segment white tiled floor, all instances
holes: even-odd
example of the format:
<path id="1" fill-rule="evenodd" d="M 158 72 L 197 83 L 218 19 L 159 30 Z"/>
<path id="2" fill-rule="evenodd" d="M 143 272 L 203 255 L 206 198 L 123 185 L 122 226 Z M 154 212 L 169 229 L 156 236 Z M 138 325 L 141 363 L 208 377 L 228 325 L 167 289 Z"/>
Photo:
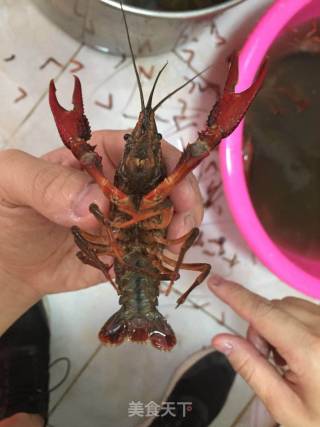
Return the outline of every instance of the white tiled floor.
<path id="1" fill-rule="evenodd" d="M 169 298 L 160 297 L 160 310 L 167 316 L 177 333 L 178 344 L 170 354 L 161 353 L 150 347 L 126 344 L 115 349 L 100 348 L 96 333 L 104 322 L 117 308 L 117 297 L 111 286 L 102 284 L 96 287 L 78 292 L 49 296 L 48 301 L 52 334 L 52 360 L 65 355 L 71 359 L 71 372 L 65 383 L 51 395 L 51 424 L 55 427 L 74 427 L 137 426 L 142 419 L 128 417 L 128 402 L 133 400 L 147 402 L 160 400 L 165 387 L 177 366 L 192 353 L 209 344 L 213 335 L 230 329 L 245 334 L 246 324 L 212 295 L 205 285 L 196 289 L 187 303 L 178 310 L 174 310 L 175 292 Z M 87 114 L 93 129 L 106 128 L 127 128 L 133 125 L 139 109 L 137 90 L 129 58 L 119 66 L 119 58 L 105 55 L 80 45 L 48 21 L 34 6 L 30 0 L 0 0 L 0 147 L 16 147 L 38 156 L 61 145 L 48 105 L 46 92 L 50 78 L 55 78 L 60 100 L 67 108 L 70 104 L 73 85 L 72 71 L 74 67 L 72 60 L 79 61 L 85 66 L 76 73 L 81 78 Z M 239 47 L 261 13 L 272 0 L 246 0 L 240 5 L 216 18 L 216 27 L 227 40 L 227 44 L 219 46 L 216 35 L 206 28 L 199 40 L 168 54 L 152 58 L 139 59 L 138 64 L 149 70 L 154 66 L 156 71 L 168 60 L 169 64 L 159 84 L 157 93 L 159 98 L 189 77 L 209 64 L 214 64 L 206 75 L 207 81 L 218 83 L 223 81 L 226 57 L 235 49 Z M 196 245 L 188 254 L 188 258 L 211 263 L 217 273 L 246 284 L 247 287 L 269 298 L 298 294 L 278 280 L 254 258 L 233 223 L 221 192 L 215 207 L 206 210 L 203 226 L 203 246 Z M 197 83 L 186 88 L 177 96 L 169 100 L 159 112 L 159 131 L 178 147 L 191 140 L 203 123 L 215 97 L 212 88 L 202 92 Z M 211 427 L 230 427 L 252 398 L 252 392 L 242 380 L 238 379 L 223 411 Z M 219 173 L 211 165 L 200 181 L 204 193 L 211 182 L 219 183 Z M 182 291 L 190 284 L 192 273 L 183 273 L 175 289 Z M 211 240 L 225 237 L 224 253 L 219 255 L 219 247 Z M 59 381 L 63 372 L 56 366 L 52 374 L 52 385 Z M 194 49 L 196 53 L 190 66 L 187 62 L 186 49 Z M 143 85 L 146 92 L 150 90 L 153 81 L 143 78 Z M 109 102 L 112 97 L 113 109 L 106 109 L 96 104 Z M 42 69 L 48 58 L 55 58 L 59 65 L 51 61 Z M 207 82 L 200 78 L 202 88 Z M 215 154 L 206 165 L 216 159 Z M 236 263 L 230 267 L 232 258 Z"/>
<path id="2" fill-rule="evenodd" d="M 2 101 L 0 107 L 0 127 L 4 134 L 4 139 L 7 140 L 33 109 L 46 91 L 50 79 L 59 75 L 79 47 L 79 43 L 69 37 L 46 19 L 34 6 L 30 0 L 0 0 L 0 38 L 1 42 L 0 73 L 0 90 Z M 50 57 L 55 57 L 60 66 L 51 62 L 42 69 L 40 69 Z M 23 96 L 25 90 L 26 96 L 19 101 L 19 96 Z M 55 43 L 50 43 L 54 34 Z M 8 61 L 13 55 L 13 59 Z"/>

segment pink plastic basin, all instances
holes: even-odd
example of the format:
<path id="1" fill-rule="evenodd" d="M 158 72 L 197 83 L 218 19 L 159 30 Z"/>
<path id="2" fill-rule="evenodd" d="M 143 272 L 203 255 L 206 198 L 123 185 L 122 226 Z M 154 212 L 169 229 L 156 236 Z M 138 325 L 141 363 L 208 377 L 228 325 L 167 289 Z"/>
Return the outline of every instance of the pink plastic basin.
<path id="1" fill-rule="evenodd" d="M 245 177 L 242 154 L 243 138 L 243 122 L 233 134 L 221 143 L 219 155 L 223 182 L 226 197 L 233 216 L 238 227 L 252 250 L 258 257 L 272 272 L 289 285 L 306 294 L 320 299 L 320 261 L 309 259 L 286 252 L 281 248 L 269 237 L 258 218 L 249 195 Z M 300 24 L 313 18 L 320 17 L 320 0 L 277 0 L 265 14 L 249 37 L 240 53 L 239 66 L 239 79 L 236 90 L 241 91 L 251 85 L 260 66 L 264 59 L 267 52 L 280 33 L 287 24 Z"/>

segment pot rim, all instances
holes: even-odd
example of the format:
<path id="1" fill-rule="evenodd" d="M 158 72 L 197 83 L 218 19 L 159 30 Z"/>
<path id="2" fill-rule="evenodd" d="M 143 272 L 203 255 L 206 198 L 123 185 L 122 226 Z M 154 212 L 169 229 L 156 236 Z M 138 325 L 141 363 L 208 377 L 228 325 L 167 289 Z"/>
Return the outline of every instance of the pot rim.
<path id="1" fill-rule="evenodd" d="M 150 18 L 169 19 L 191 19 L 204 17 L 217 12 L 221 11 L 225 9 L 236 5 L 247 0 L 228 0 L 223 3 L 216 5 L 208 7 L 195 10 L 179 12 L 173 12 L 155 11 L 141 8 L 129 5 L 123 4 L 123 8 L 126 13 L 131 14 L 137 15 Z M 121 10 L 121 6 L 119 2 L 115 0 L 97 0 L 102 4 L 106 6 L 114 9 Z"/>

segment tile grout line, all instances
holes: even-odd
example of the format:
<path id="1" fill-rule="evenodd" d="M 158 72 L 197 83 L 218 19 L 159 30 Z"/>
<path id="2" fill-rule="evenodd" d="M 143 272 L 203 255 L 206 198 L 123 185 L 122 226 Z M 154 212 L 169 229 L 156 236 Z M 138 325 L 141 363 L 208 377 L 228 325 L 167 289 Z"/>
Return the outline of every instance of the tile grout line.
<path id="1" fill-rule="evenodd" d="M 100 83 L 99 84 L 97 87 L 95 87 L 93 91 L 90 95 L 94 94 L 105 84 L 121 71 L 127 68 L 131 65 L 131 62 L 126 60 L 119 68 L 115 68 L 113 72 Z M 97 51 L 97 53 L 102 54 L 104 54 L 99 51 Z M 111 56 L 110 53 L 109 55 Z M 106 55 L 105 53 L 104 55 Z"/>
<path id="2" fill-rule="evenodd" d="M 172 50 L 172 52 L 180 61 L 186 65 L 189 70 L 190 70 L 195 74 L 199 74 L 199 72 L 193 65 L 186 62 L 177 50 L 177 48 L 176 48 Z M 217 90 L 221 91 L 221 84 L 219 84 L 215 82 L 210 80 L 209 78 L 205 77 L 201 74 L 198 77 L 202 78 L 205 82 L 207 82 L 211 83 L 215 85 L 220 89 Z M 218 101 L 219 95 L 219 94 L 215 89 L 214 91 L 215 93 Z M 200 72 L 201 73 L 208 70 L 204 69 L 205 70 L 201 71 Z"/>
<path id="3" fill-rule="evenodd" d="M 48 93 L 48 89 L 46 89 L 32 107 L 27 114 L 9 136 L 8 139 L 9 140 L 15 136 L 20 129 L 32 115 L 42 101 Z M 84 45 L 81 43 L 63 66 L 60 72 L 53 78 L 58 79 L 61 77 L 61 76 L 65 71 L 69 65 L 71 60 L 76 57 Z"/>
<path id="4" fill-rule="evenodd" d="M 57 408 L 68 393 L 89 365 L 95 357 L 99 352 L 103 346 L 104 345 L 100 344 L 98 346 L 88 359 L 81 368 L 75 376 L 74 378 L 61 396 L 49 412 L 49 416 L 51 416 Z"/>
<path id="5" fill-rule="evenodd" d="M 243 408 L 235 419 L 230 427 L 237 427 L 237 425 L 241 419 L 241 418 L 248 409 L 253 402 L 258 396 L 255 393 L 248 402 Z M 274 421 L 275 424 L 271 427 L 276 427 L 279 425 L 275 422 L 277 421 Z"/>
<path id="6" fill-rule="evenodd" d="M 241 422 L 241 417 L 243 416 L 246 411 L 250 406 L 256 397 L 255 393 L 243 408 L 237 416 L 233 422 L 230 427 L 237 427 L 237 424 L 240 420 Z"/>
<path id="7" fill-rule="evenodd" d="M 195 308 L 202 311 L 205 314 L 211 318 L 220 325 L 224 327 L 234 334 L 235 334 L 238 336 L 239 336 L 239 332 L 234 329 L 226 324 L 227 323 L 222 323 L 220 319 L 215 316 L 211 313 L 206 310 L 200 305 L 193 301 L 192 298 L 189 298 L 189 303 Z M 175 289 L 173 289 L 173 293 L 174 292 L 181 297 L 182 294 L 183 293 Z"/>

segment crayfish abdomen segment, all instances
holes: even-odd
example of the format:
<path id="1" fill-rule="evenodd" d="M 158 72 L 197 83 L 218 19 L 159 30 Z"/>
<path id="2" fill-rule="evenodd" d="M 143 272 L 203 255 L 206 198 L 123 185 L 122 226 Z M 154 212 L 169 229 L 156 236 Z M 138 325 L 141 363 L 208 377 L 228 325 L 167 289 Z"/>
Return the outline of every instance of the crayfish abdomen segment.
<path id="1" fill-rule="evenodd" d="M 115 269 L 120 296 L 119 302 L 122 307 L 108 320 L 99 333 L 100 340 L 105 344 L 120 344 L 126 339 L 135 342 L 145 342 L 149 340 L 153 346 L 159 349 L 167 351 L 171 349 L 176 343 L 176 338 L 174 332 L 161 313 L 157 310 L 160 280 L 157 276 L 158 270 L 150 265 L 150 260 L 146 259 L 142 253 L 133 252 L 126 256 L 128 264 L 134 264 L 135 267 L 148 268 L 151 275 L 129 270 L 122 271 L 123 267 L 116 262 Z M 149 262 L 149 266 L 145 265 Z"/>

